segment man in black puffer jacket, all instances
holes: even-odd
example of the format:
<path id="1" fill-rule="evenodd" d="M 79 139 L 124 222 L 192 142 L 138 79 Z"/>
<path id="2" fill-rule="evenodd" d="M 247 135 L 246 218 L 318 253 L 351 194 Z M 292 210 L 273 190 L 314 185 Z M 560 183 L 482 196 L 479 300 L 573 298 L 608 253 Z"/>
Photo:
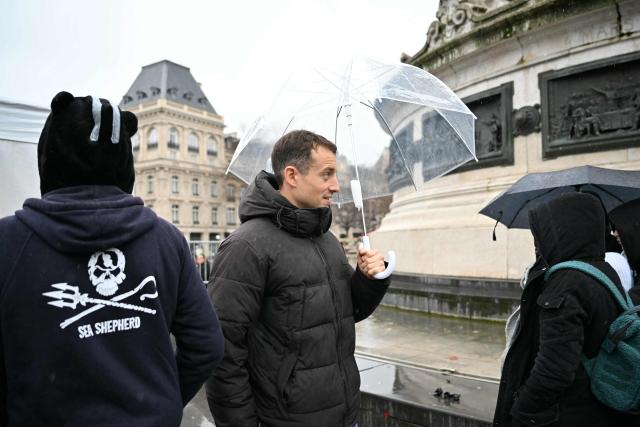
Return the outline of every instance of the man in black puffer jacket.
<path id="1" fill-rule="evenodd" d="M 224 241 L 215 259 L 210 284 L 210 296 L 218 313 L 225 337 L 225 355 L 222 363 L 207 383 L 208 402 L 217 427 L 253 427 L 258 425 L 276 427 L 352 427 L 357 423 L 360 377 L 354 357 L 355 343 L 355 323 L 369 316 L 381 300 L 389 284 L 389 280 L 376 280 L 371 277 L 385 268 L 382 256 L 375 251 L 360 250 L 356 272 L 349 265 L 341 245 L 329 230 L 331 222 L 330 199 L 337 190 L 335 145 L 322 137 L 307 131 L 293 131 L 282 137 L 274 147 L 271 159 L 275 175 L 262 171 L 250 186 L 240 205 L 241 227 Z"/>
<path id="2" fill-rule="evenodd" d="M 590 380 L 581 363 L 581 355 L 591 358 L 596 355 L 611 323 L 621 311 L 608 290 L 594 279 L 584 273 L 573 270 L 560 270 L 552 275 L 548 282 L 543 282 L 546 268 L 537 271 L 529 277 L 521 299 L 521 329 L 505 359 L 493 425 L 497 427 L 524 426 L 564 426 L 615 427 L 636 425 L 628 415 L 617 412 L 601 404 L 590 391 Z M 605 217 L 600 202 L 592 195 L 571 192 L 530 211 L 530 225 L 537 251 L 547 266 L 570 260 L 581 260 L 595 266 L 606 274 L 622 292 L 619 278 L 611 266 L 604 261 Z"/>

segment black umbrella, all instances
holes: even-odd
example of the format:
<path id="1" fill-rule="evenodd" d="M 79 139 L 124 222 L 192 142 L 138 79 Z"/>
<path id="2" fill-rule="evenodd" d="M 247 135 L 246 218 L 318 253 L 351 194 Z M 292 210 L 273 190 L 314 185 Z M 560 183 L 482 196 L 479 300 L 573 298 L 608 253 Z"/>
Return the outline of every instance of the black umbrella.
<path id="1" fill-rule="evenodd" d="M 479 212 L 502 223 L 508 228 L 529 229 L 528 211 L 564 193 L 576 191 L 594 194 L 599 198 L 607 212 L 625 202 L 640 198 L 640 171 L 628 171 L 602 168 L 591 166 L 582 166 L 558 171 L 526 174 L 508 189 L 496 197 Z"/>

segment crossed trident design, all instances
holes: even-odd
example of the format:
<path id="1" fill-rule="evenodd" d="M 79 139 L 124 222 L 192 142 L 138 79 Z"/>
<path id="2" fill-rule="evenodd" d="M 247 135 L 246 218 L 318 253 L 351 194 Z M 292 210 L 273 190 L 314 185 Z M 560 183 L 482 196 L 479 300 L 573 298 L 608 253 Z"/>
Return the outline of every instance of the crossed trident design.
<path id="1" fill-rule="evenodd" d="M 60 323 L 61 330 L 85 316 L 96 311 L 108 306 L 137 311 L 151 314 L 155 314 L 156 310 L 145 307 L 132 304 L 118 302 L 138 293 L 149 283 L 153 283 L 153 293 L 142 294 L 139 298 L 141 302 L 148 298 L 153 299 L 158 297 L 155 278 L 154 276 L 147 276 L 137 287 L 130 291 L 116 296 L 109 300 L 90 298 L 87 293 L 81 294 L 78 286 L 71 286 L 64 282 L 50 285 L 57 290 L 41 294 L 54 300 L 47 303 L 60 308 L 70 308 L 75 311 L 79 304 L 82 308 L 89 304 L 93 305 Z"/>

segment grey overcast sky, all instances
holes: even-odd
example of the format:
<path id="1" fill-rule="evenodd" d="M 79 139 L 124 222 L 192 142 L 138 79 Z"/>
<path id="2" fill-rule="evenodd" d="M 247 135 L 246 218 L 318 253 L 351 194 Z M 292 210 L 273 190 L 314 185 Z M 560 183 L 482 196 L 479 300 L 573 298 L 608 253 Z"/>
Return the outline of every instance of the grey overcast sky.
<path id="1" fill-rule="evenodd" d="M 424 45 L 429 24 L 435 19 L 439 0 L 127 0 L 0 0 L 0 97 L 46 107 L 59 90 L 67 90 L 77 96 L 93 94 L 119 102 L 143 66 L 166 59 L 188 67 L 219 114 L 224 116 L 228 132 L 241 132 L 269 105 L 292 65 L 303 60 L 309 62 L 330 62 L 351 52 L 361 53 L 388 62 L 398 62 L 402 51 L 413 55 Z"/>

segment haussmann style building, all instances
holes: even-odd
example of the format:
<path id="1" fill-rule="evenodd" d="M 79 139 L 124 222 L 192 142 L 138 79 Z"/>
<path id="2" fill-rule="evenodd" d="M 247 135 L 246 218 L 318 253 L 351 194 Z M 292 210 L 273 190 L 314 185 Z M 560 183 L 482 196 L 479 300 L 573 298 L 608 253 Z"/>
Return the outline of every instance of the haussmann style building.
<path id="1" fill-rule="evenodd" d="M 134 112 L 139 120 L 138 132 L 132 141 L 135 158 L 136 181 L 134 194 L 144 199 L 147 206 L 152 207 L 157 214 L 176 225 L 190 242 L 218 242 L 228 235 L 239 225 L 238 208 L 240 195 L 246 185 L 232 175 L 224 174 L 239 140 L 233 135 L 224 135 L 224 119 L 216 111 L 188 68 L 166 60 L 143 67 L 136 79 L 121 101 L 120 108 Z M 204 243 L 203 247 L 209 256 L 208 245 Z"/>

